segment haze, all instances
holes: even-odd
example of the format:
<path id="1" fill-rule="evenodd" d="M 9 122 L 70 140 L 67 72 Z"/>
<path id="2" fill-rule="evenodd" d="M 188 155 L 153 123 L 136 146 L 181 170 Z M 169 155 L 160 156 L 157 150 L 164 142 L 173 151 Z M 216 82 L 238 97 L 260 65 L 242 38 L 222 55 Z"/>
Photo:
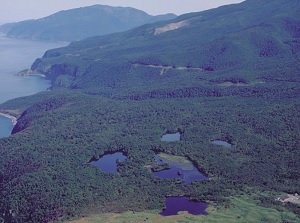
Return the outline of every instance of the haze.
<path id="1" fill-rule="evenodd" d="M 41 0 L 43 1 L 37 0 L 0 0 L 0 24 L 11 22 L 15 22 L 30 19 L 36 19 L 41 18 L 62 10 L 97 4 L 116 6 L 126 6 L 136 8 L 144 11 L 151 15 L 155 15 L 169 13 L 174 13 L 178 15 L 190 12 L 201 11 L 223 5 L 238 3 L 242 2 L 242 0 L 172 0 Z"/>

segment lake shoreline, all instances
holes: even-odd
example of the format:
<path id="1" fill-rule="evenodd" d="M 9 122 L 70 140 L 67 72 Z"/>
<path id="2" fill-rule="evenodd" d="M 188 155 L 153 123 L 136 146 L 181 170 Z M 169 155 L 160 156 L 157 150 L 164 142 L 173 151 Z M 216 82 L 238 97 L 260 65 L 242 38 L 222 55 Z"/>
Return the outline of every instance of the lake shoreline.
<path id="1" fill-rule="evenodd" d="M 8 118 L 12 120 L 12 124 L 14 127 L 17 123 L 17 117 L 13 116 L 13 115 L 1 112 L 0 111 L 0 116 L 2 116 Z"/>

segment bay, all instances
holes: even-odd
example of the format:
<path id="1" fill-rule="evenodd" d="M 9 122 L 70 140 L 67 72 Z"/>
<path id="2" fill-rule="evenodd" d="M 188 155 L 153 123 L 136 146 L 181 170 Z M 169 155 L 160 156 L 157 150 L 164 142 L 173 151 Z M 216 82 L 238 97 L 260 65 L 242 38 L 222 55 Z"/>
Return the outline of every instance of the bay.
<path id="1" fill-rule="evenodd" d="M 213 143 L 213 144 L 226 147 L 227 148 L 231 148 L 232 146 L 233 145 L 225 141 L 219 140 L 215 140 L 211 142 Z"/>
<path id="2" fill-rule="evenodd" d="M 0 138 L 9 136 L 10 135 L 13 128 L 13 125 L 11 119 L 7 118 L 3 116 L 0 116 Z"/>
<path id="3" fill-rule="evenodd" d="M 0 104 L 8 100 L 24 96 L 32 95 L 39 92 L 47 90 L 51 86 L 49 81 L 42 77 L 38 76 L 16 76 L 15 74 L 22 70 L 29 68 L 36 58 L 42 57 L 45 51 L 49 49 L 61 47 L 66 45 L 69 43 L 58 42 L 44 42 L 14 39 L 6 38 L 0 35 Z M 1 116 L 0 119 L 0 138 L 9 136 L 13 127 L 11 120 L 5 117 Z"/>

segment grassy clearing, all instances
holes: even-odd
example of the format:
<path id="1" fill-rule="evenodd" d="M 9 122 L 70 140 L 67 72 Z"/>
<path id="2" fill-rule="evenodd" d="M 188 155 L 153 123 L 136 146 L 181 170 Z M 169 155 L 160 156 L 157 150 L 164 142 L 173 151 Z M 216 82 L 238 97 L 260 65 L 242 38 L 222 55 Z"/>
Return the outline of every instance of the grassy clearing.
<path id="1" fill-rule="evenodd" d="M 95 215 L 68 222 L 71 223 L 104 223 L 102 222 L 109 223 L 138 223 L 142 222 L 147 223 L 160 223 L 164 222 L 165 223 L 180 222 L 185 219 L 189 217 L 189 214 L 184 213 L 180 215 L 167 217 L 163 217 L 154 212 L 140 212 L 136 213 L 130 212 L 123 212 L 125 213 L 117 214 L 113 213 L 109 214 Z"/>
<path id="2" fill-rule="evenodd" d="M 173 162 L 187 164 L 192 164 L 191 162 L 184 157 L 182 156 L 177 156 L 164 153 L 159 153 L 158 156 L 164 159 L 169 160 Z"/>
<path id="3" fill-rule="evenodd" d="M 182 212 L 175 216 L 164 217 L 159 215 L 158 212 L 153 211 L 137 212 L 126 212 L 118 214 L 114 213 L 110 213 L 95 215 L 68 222 L 69 223 L 103 223 L 101 222 L 110 223 L 163 223 L 190 223 L 194 222 L 201 223 L 217 223 L 221 222 L 240 223 L 254 223 L 261 222 L 280 223 L 286 221 L 293 223 L 299 222 L 300 218 L 294 214 L 289 212 L 280 212 L 274 209 L 262 207 L 257 205 L 254 200 L 245 196 L 240 197 L 236 197 L 231 199 L 231 204 L 230 208 L 224 209 L 226 208 L 217 209 L 213 207 L 210 207 L 207 209 L 208 215 L 194 216 L 185 212 Z"/>

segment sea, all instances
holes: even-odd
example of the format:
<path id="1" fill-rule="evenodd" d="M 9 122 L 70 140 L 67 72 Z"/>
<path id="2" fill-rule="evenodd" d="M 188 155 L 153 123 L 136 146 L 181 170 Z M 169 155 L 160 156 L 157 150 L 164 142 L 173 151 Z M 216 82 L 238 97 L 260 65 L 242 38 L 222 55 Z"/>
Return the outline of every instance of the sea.
<path id="1" fill-rule="evenodd" d="M 45 52 L 49 49 L 65 46 L 69 43 L 63 42 L 44 42 L 27 40 L 15 39 L 7 38 L 0 34 L 0 104 L 12 99 L 24 96 L 29 96 L 48 89 L 51 86 L 49 81 L 42 77 L 38 76 L 15 76 L 20 71 L 30 68 L 35 59 L 42 57 Z M 10 119 L 0 115 L 0 138 L 6 137 L 10 136 L 13 128 L 12 122 Z"/>

